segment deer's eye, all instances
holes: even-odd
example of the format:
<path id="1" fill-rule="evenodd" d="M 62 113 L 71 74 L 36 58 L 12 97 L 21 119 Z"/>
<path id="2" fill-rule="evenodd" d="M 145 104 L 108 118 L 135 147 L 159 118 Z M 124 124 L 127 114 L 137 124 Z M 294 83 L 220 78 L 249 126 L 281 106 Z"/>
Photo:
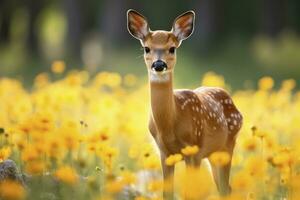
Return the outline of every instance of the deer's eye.
<path id="1" fill-rule="evenodd" d="M 146 53 L 150 53 L 150 48 L 148 47 L 144 47 L 145 54 Z"/>
<path id="2" fill-rule="evenodd" d="M 173 47 L 172 47 L 169 49 L 169 53 L 174 54 L 175 53 L 175 49 L 177 48 Z"/>

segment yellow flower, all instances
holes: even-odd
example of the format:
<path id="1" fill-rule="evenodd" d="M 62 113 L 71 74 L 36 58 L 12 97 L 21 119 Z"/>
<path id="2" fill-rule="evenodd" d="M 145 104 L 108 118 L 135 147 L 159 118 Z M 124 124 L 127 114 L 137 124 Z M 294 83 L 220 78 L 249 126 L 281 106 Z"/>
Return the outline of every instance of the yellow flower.
<path id="1" fill-rule="evenodd" d="M 211 161 L 214 165 L 219 166 L 224 166 L 228 164 L 230 162 L 231 158 L 229 154 L 230 153 L 224 152 L 223 152 L 219 151 L 221 152 L 216 152 L 212 153 L 209 157 L 210 163 Z"/>
<path id="2" fill-rule="evenodd" d="M 149 156 L 143 159 L 143 162 L 142 160 L 144 168 L 152 170 L 159 169 L 160 165 L 160 161 L 158 157 L 153 155 Z"/>
<path id="3" fill-rule="evenodd" d="M 75 170 L 72 168 L 68 166 L 63 166 L 61 167 L 55 172 L 55 176 L 58 180 L 68 184 L 71 185 L 73 185 L 77 183 L 78 181 L 78 176 Z"/>
<path id="4" fill-rule="evenodd" d="M 290 175 L 288 172 L 287 174 L 285 173 L 283 174 L 281 174 L 280 179 L 280 184 L 283 185 L 287 185 L 290 181 Z"/>
<path id="5" fill-rule="evenodd" d="M 289 80 L 285 80 L 283 81 L 281 86 L 282 90 L 287 91 L 289 91 L 295 88 L 296 84 L 296 81 L 293 79 L 287 79 Z"/>
<path id="6" fill-rule="evenodd" d="M 188 168 L 180 173 L 179 173 L 178 177 L 180 184 L 180 193 L 182 197 L 185 197 L 185 199 L 198 200 L 202 199 L 206 199 L 210 193 L 212 188 L 213 188 L 213 184 L 210 173 L 206 170 L 202 168 L 193 168 L 188 167 Z"/>
<path id="7" fill-rule="evenodd" d="M 42 74 L 38 74 L 35 78 L 34 82 L 34 86 L 38 88 L 41 88 L 45 86 L 49 83 L 49 78 L 47 73 L 40 73 Z"/>
<path id="8" fill-rule="evenodd" d="M 38 159 L 40 155 L 39 154 L 39 153 L 35 147 L 34 145 L 30 145 L 26 146 L 24 150 L 22 152 L 22 157 L 21 155 L 22 160 L 26 162 Z"/>
<path id="9" fill-rule="evenodd" d="M 138 145 L 131 145 L 131 146 L 128 152 L 129 157 L 133 159 L 137 158 L 139 154 L 139 149 Z"/>
<path id="10" fill-rule="evenodd" d="M 250 138 L 246 139 L 244 142 L 243 146 L 246 150 L 251 151 L 255 151 L 257 148 L 258 143 L 257 145 L 257 139 L 253 137 Z"/>
<path id="11" fill-rule="evenodd" d="M 1 200 L 3 197 L 3 200 L 20 200 L 25 199 L 26 193 L 25 189 L 23 187 L 20 183 L 13 181 L 9 180 L 5 180 L 5 181 L 0 182 L 0 194 Z"/>
<path id="12" fill-rule="evenodd" d="M 94 80 L 94 84 L 97 86 L 95 87 L 108 86 L 112 88 L 116 88 L 116 87 L 120 86 L 122 79 L 120 75 L 116 73 L 104 72 L 100 72 L 102 73 L 97 74 Z"/>
<path id="13" fill-rule="evenodd" d="M 71 150 L 76 149 L 78 147 L 79 143 L 80 136 L 79 134 L 78 127 L 76 127 L 72 125 L 67 125 L 69 126 L 63 127 L 59 130 L 60 136 L 64 143 L 65 147 Z"/>
<path id="14" fill-rule="evenodd" d="M 121 178 L 123 183 L 126 185 L 134 184 L 136 181 L 136 176 L 132 173 L 128 171 L 123 171 L 121 174 Z"/>
<path id="15" fill-rule="evenodd" d="M 127 74 L 124 78 L 124 83 L 125 85 L 131 87 L 129 86 L 134 86 L 136 84 L 137 80 L 136 76 L 135 76 L 132 74 Z"/>
<path id="16" fill-rule="evenodd" d="M 250 178 L 249 174 L 243 172 L 239 172 L 235 174 L 232 181 L 232 186 L 234 190 L 239 190 L 237 191 L 246 190 L 251 187 L 252 183 L 253 183 L 251 177 Z"/>
<path id="17" fill-rule="evenodd" d="M 135 197 L 134 200 L 149 200 L 149 199 L 142 196 L 137 196 L 139 197 Z"/>
<path id="18" fill-rule="evenodd" d="M 150 182 L 149 181 L 147 188 L 150 192 L 156 192 L 161 191 L 161 190 L 163 187 L 163 181 L 161 180 L 154 180 Z"/>
<path id="19" fill-rule="evenodd" d="M 30 174 L 33 175 L 40 175 L 46 170 L 46 166 L 44 162 L 40 161 L 31 161 L 26 163 L 26 167 L 25 171 Z"/>
<path id="20" fill-rule="evenodd" d="M 246 171 L 252 176 L 257 178 L 263 176 L 263 175 L 266 171 L 267 165 L 266 161 L 261 158 L 257 157 L 249 157 L 247 161 L 245 167 Z"/>
<path id="21" fill-rule="evenodd" d="M 225 81 L 223 76 L 215 74 L 214 72 L 207 72 L 204 76 L 202 80 L 202 85 L 207 86 L 214 86 L 223 87 L 224 89 L 225 85 Z"/>
<path id="22" fill-rule="evenodd" d="M 199 151 L 199 147 L 196 145 L 192 146 L 186 146 L 185 148 L 181 149 L 181 153 L 184 155 L 189 156 L 197 154 Z"/>
<path id="23" fill-rule="evenodd" d="M 247 196 L 247 200 L 255 200 L 256 199 L 256 195 L 252 192 L 249 192 Z"/>
<path id="24" fill-rule="evenodd" d="M 179 163 L 183 158 L 181 154 L 173 154 L 175 155 L 170 155 L 167 159 L 166 157 L 165 164 L 169 166 L 175 165 L 178 161 Z"/>
<path id="25" fill-rule="evenodd" d="M 54 61 L 52 64 L 51 69 L 53 73 L 55 73 L 60 74 L 64 72 L 65 68 L 66 67 L 64 62 L 62 61 Z"/>
<path id="26" fill-rule="evenodd" d="M 292 164 L 293 160 L 290 153 L 285 151 L 283 151 L 279 153 L 273 157 L 272 161 L 275 166 L 279 167 L 290 166 Z"/>
<path id="27" fill-rule="evenodd" d="M 124 182 L 123 182 L 119 180 L 114 180 L 112 181 L 108 181 L 106 185 L 105 184 L 106 190 L 107 192 L 111 193 L 115 194 L 113 193 L 117 193 L 121 192 L 125 185 Z"/>
<path id="28" fill-rule="evenodd" d="M 103 159 L 104 164 L 107 169 L 107 170 L 111 171 L 112 169 L 113 159 L 117 156 L 118 152 L 118 149 L 114 147 L 109 146 L 105 144 L 106 145 L 101 145 L 99 149 L 96 152 L 97 155 Z"/>
<path id="29" fill-rule="evenodd" d="M 262 139 L 266 137 L 268 135 L 267 132 L 263 131 L 256 131 L 255 133 L 254 131 L 254 136 L 256 136 Z"/>
<path id="30" fill-rule="evenodd" d="M 264 90 L 269 90 L 273 88 L 274 82 L 274 81 L 271 77 L 267 76 L 262 78 L 259 80 L 259 89 Z"/>
<path id="31" fill-rule="evenodd" d="M 11 153 L 11 148 L 9 147 L 2 147 L 0 150 L 0 163 L 7 159 L 10 155 Z"/>
<path id="32" fill-rule="evenodd" d="M 10 157 L 16 159 L 24 171 L 34 175 L 41 175 L 45 172 L 53 172 L 53 177 L 61 182 L 71 184 L 79 182 L 75 169 L 65 166 L 75 166 L 85 174 L 89 171 L 96 168 L 89 179 L 80 183 L 80 187 L 90 189 L 93 198 L 112 199 L 116 198 L 115 192 L 120 192 L 125 186 L 136 187 L 135 174 L 124 169 L 147 170 L 155 172 L 160 170 L 160 160 L 154 149 L 154 145 L 149 142 L 146 125 L 148 117 L 147 112 L 150 107 L 148 85 L 137 85 L 139 77 L 129 74 L 123 77 L 117 73 L 106 72 L 100 73 L 90 82 L 88 72 L 82 71 L 73 71 L 60 80 L 51 81 L 47 73 L 42 73 L 35 77 L 33 89 L 19 81 L 4 77 L 0 78 L 0 126 L 6 129 L 0 129 L 0 162 Z M 284 81 L 278 90 L 274 88 L 274 80 L 270 77 L 265 77 L 258 82 L 259 90 L 243 89 L 234 93 L 232 97 L 238 109 L 245 114 L 244 124 L 237 139 L 233 161 L 232 180 L 233 194 L 227 197 L 217 197 L 216 187 L 207 183 L 212 180 L 210 173 L 206 176 L 200 176 L 198 171 L 192 172 L 188 169 L 186 174 L 181 174 L 182 165 L 176 166 L 175 185 L 177 195 L 183 194 L 182 199 L 186 197 L 193 199 L 211 199 L 234 200 L 258 198 L 267 194 L 273 197 L 278 194 L 283 198 L 288 198 L 284 193 L 278 192 L 278 188 L 286 188 L 293 193 L 294 199 L 300 199 L 300 177 L 298 168 L 300 167 L 299 125 L 300 119 L 300 92 L 296 87 L 296 81 L 291 79 Z M 157 200 L 162 188 L 162 181 L 155 176 L 144 185 L 147 193 L 142 193 L 141 198 Z M 195 146 L 185 146 L 178 154 L 169 156 L 164 162 L 169 165 L 174 165 L 185 157 L 196 155 L 202 150 Z M 226 87 L 224 78 L 209 71 L 202 80 L 205 85 Z M 217 152 L 210 157 L 214 164 L 222 166 L 230 160 L 227 154 Z M 52 73 L 63 73 L 64 63 L 53 63 Z M 170 191 L 173 182 L 170 178 L 164 185 L 165 191 Z M 39 193 L 39 188 L 31 188 L 29 183 L 28 188 Z M 68 190 L 63 189 L 64 195 L 68 195 Z M 127 166 L 118 170 L 120 165 Z M 100 185 L 104 189 L 99 191 Z M 64 183 L 61 187 L 67 187 Z M 237 117 L 232 115 L 233 120 Z M 264 186 L 263 191 L 260 186 Z"/>

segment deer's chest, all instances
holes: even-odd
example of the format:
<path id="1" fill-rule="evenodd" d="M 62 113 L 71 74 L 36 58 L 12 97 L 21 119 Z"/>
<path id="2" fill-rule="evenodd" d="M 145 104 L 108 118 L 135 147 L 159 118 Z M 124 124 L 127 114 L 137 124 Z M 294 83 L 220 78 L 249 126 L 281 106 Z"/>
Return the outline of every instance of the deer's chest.
<path id="1" fill-rule="evenodd" d="M 179 117 L 171 127 L 165 128 L 157 127 L 152 118 L 150 121 L 149 128 L 152 135 L 160 149 L 164 151 L 164 152 L 168 152 L 169 154 L 180 153 L 181 149 L 187 146 L 195 145 L 199 145 L 201 140 L 201 128 L 204 128 L 201 126 L 200 119 L 198 124 L 196 119 L 191 121 L 190 118 L 183 117 Z"/>

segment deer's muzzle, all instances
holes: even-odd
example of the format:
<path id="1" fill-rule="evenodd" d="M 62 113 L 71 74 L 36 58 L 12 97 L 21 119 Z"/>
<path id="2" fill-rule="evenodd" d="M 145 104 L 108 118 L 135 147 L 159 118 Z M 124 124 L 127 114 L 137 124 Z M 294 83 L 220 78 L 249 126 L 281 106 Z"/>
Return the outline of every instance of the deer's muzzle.
<path id="1" fill-rule="evenodd" d="M 161 72 L 167 70 L 167 65 L 164 61 L 160 60 L 155 61 L 152 65 L 151 68 L 151 69 L 157 72 Z"/>

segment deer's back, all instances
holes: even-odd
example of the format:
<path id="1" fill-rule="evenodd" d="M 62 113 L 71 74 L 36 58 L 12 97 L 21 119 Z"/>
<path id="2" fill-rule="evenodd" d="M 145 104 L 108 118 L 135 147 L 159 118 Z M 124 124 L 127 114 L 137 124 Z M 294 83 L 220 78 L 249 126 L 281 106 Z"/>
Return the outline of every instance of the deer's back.
<path id="1" fill-rule="evenodd" d="M 240 129 L 242 124 L 242 116 L 237 109 L 228 93 L 224 90 L 220 88 L 212 87 L 201 87 L 194 90 L 175 90 L 175 94 L 177 106 L 178 114 L 183 118 L 179 120 L 189 119 L 191 124 L 191 133 L 189 136 L 193 141 L 198 140 L 201 144 L 201 140 L 203 140 L 203 136 L 206 133 L 213 135 L 215 133 L 220 133 L 227 134 L 232 137 L 236 135 Z"/>
<path id="2" fill-rule="evenodd" d="M 236 107 L 232 99 L 227 92 L 223 89 L 215 87 L 200 87 L 194 90 L 194 91 L 200 100 L 201 102 L 205 102 L 208 106 L 208 108 L 207 113 L 214 112 L 217 114 L 212 116 L 214 117 L 210 117 L 210 120 L 212 120 L 218 123 L 222 123 L 226 125 L 227 129 L 228 129 L 229 135 L 234 136 L 237 134 L 240 129 L 242 125 L 243 119 L 241 114 Z"/>

